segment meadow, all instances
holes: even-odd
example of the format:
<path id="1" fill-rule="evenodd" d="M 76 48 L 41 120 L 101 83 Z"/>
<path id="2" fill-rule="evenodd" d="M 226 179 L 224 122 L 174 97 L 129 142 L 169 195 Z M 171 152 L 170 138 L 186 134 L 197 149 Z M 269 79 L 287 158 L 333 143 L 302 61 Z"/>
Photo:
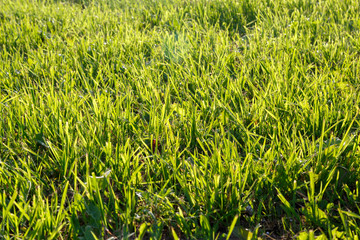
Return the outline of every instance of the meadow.
<path id="1" fill-rule="evenodd" d="M 292 239 L 360 239 L 360 137 L 359 133 L 360 75 L 360 4 L 357 0 L 52 0 L 0 0 L 0 239 Z"/>

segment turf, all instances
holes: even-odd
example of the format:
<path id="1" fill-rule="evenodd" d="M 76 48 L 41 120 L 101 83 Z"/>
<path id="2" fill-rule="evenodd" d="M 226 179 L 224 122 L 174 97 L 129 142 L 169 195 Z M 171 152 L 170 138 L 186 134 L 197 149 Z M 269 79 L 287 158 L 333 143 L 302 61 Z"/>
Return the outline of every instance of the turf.
<path id="1" fill-rule="evenodd" d="M 360 235 L 360 146 L 359 126 L 360 82 L 360 6 L 357 0 L 241 0 L 142 0 L 70 1 L 0 0 L 0 239 L 278 239 L 282 238 L 317 239 L 358 239 Z"/>

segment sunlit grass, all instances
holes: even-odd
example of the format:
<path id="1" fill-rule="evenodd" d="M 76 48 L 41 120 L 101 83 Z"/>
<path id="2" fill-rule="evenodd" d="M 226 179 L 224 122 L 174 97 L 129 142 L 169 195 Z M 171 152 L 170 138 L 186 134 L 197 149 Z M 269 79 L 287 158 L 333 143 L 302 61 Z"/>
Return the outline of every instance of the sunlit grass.
<path id="1" fill-rule="evenodd" d="M 360 160 L 359 137 L 360 6 L 356 0 L 302 1 L 298 0 L 272 1 L 170 0 L 66 1 L 1 0 L 0 5 L 0 239 L 227 239 L 288 238 L 313 239 L 318 236 L 331 239 L 358 239 L 360 234 Z"/>

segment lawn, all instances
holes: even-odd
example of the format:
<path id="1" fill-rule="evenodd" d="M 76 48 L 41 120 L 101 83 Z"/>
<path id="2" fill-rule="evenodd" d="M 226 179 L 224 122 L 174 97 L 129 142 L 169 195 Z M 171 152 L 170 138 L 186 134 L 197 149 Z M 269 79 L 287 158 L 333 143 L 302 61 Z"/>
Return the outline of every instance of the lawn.
<path id="1" fill-rule="evenodd" d="M 360 4 L 357 0 L 60 0 L 0 0 L 0 239 L 273 239 L 360 239 L 360 144 Z"/>

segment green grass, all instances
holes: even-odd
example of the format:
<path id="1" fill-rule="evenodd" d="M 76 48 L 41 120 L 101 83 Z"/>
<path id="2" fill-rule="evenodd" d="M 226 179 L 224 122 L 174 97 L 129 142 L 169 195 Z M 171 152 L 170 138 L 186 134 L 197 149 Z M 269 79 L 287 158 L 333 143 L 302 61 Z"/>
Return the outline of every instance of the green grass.
<path id="1" fill-rule="evenodd" d="M 285 0 L 281 1 L 255 0 L 232 1 L 218 0 L 109 0 L 105 1 L 79 0 L 66 1 L 0 0 L 0 239 L 268 239 L 297 237 L 301 239 L 360 239 L 360 137 L 359 133 L 360 75 L 360 6 L 357 0 Z"/>

